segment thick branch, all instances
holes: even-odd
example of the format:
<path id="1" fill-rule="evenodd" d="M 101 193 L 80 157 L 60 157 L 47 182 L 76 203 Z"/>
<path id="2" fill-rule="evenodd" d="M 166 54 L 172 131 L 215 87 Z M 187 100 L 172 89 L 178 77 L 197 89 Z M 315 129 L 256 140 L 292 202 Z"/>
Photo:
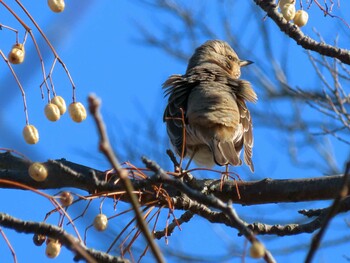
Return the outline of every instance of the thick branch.
<path id="1" fill-rule="evenodd" d="M 307 36 L 301 31 L 299 27 L 285 20 L 282 15 L 278 11 L 276 5 L 275 0 L 254 0 L 254 2 L 264 10 L 267 14 L 276 24 L 279 28 L 291 38 L 295 40 L 297 44 L 302 46 L 305 49 L 315 51 L 322 55 L 339 59 L 342 62 L 346 64 L 350 64 L 350 54 L 349 50 L 338 48 L 337 47 L 320 42 L 318 42 L 311 38 Z"/>
<path id="2" fill-rule="evenodd" d="M 326 208 L 315 210 L 315 213 L 309 213 L 317 217 L 311 221 L 306 223 L 300 224 L 294 223 L 296 224 L 278 225 L 270 225 L 261 223 L 257 223 L 249 224 L 248 227 L 256 233 L 260 235 L 276 235 L 280 236 L 295 235 L 303 233 L 312 233 L 321 227 L 330 210 L 330 206 Z M 350 207 L 350 199 L 349 197 L 341 201 L 339 211 L 338 209 L 337 213 L 341 213 L 349 211 Z M 305 215 L 305 212 L 300 212 Z"/>
<path id="3" fill-rule="evenodd" d="M 114 257 L 105 253 L 86 248 L 83 244 L 80 243 L 77 239 L 66 232 L 62 229 L 56 226 L 44 223 L 33 222 L 29 221 L 25 221 L 13 217 L 3 213 L 0 213 L 0 226 L 15 230 L 20 233 L 33 234 L 38 234 L 50 237 L 59 240 L 61 244 L 70 250 L 74 251 L 77 256 L 77 260 L 83 258 L 88 262 L 111 263 L 125 263 L 130 262 L 126 259 L 123 259 L 118 257 Z"/>
<path id="4" fill-rule="evenodd" d="M 314 178 L 292 179 L 282 179 L 278 180 L 266 179 L 259 181 L 225 181 L 220 190 L 220 180 L 212 179 L 194 179 L 188 183 L 190 187 L 201 192 L 205 189 L 207 194 L 212 194 L 225 202 L 230 201 L 241 204 L 248 205 L 285 202 L 297 202 L 334 199 L 338 190 L 341 185 L 342 175 L 334 175 Z M 120 191 L 125 189 L 119 184 L 104 183 L 105 173 L 97 170 L 62 159 L 57 161 L 49 161 L 44 163 L 49 171 L 49 175 L 44 182 L 37 182 L 31 179 L 27 172 L 30 162 L 6 152 L 0 154 L 0 187 L 5 188 L 18 188 L 18 186 L 3 183 L 2 179 L 20 183 L 38 189 L 54 189 L 66 187 L 78 188 L 87 191 L 88 193 Z M 142 196 L 142 204 L 155 198 L 152 188 L 152 181 L 147 180 L 132 180 L 135 190 L 141 190 L 145 193 Z M 176 196 L 177 193 L 170 186 L 163 186 L 170 196 Z M 237 187 L 240 193 L 240 199 L 237 194 Z"/>

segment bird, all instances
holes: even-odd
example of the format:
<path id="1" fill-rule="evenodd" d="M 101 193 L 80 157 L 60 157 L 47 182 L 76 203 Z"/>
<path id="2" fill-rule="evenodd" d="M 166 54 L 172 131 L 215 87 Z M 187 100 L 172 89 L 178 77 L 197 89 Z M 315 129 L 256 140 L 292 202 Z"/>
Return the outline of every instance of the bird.
<path id="1" fill-rule="evenodd" d="M 189 60 L 185 75 L 178 74 L 172 75 L 163 83 L 164 95 L 169 98 L 163 116 L 171 143 L 174 147 L 177 154 L 184 157 L 190 157 L 190 162 L 192 158 L 196 164 L 211 167 L 216 164 L 222 166 L 242 166 L 241 152 L 244 148 L 243 158 L 246 165 L 254 172 L 254 167 L 252 159 L 254 144 L 252 118 L 245 102 L 257 102 L 257 95 L 249 81 L 240 79 L 241 73 L 241 68 L 254 62 L 247 60 L 241 60 L 236 53 L 227 42 L 220 40 L 209 40 L 197 48 Z"/>

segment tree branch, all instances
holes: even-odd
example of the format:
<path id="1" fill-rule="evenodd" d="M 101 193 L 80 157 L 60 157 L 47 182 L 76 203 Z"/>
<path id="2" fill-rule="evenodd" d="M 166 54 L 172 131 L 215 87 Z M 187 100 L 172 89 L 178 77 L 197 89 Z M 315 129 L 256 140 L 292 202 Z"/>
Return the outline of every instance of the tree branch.
<path id="1" fill-rule="evenodd" d="M 247 240 L 253 244 L 255 242 L 260 242 L 255 236 L 253 232 L 248 228 L 247 228 L 245 223 L 238 215 L 232 206 L 230 202 L 226 203 L 217 198 L 212 195 L 206 195 L 201 192 L 195 190 L 186 185 L 181 178 L 170 177 L 165 171 L 161 169 L 159 165 L 154 162 L 147 159 L 148 158 L 143 157 L 142 159 L 146 166 L 148 168 L 154 172 L 154 174 L 151 179 L 156 181 L 162 183 L 168 184 L 173 186 L 192 199 L 205 206 L 212 207 L 221 211 L 224 215 L 228 217 L 231 223 L 231 225 L 247 238 Z M 270 252 L 265 248 L 264 259 L 266 262 L 271 263 L 276 262 Z"/>
<path id="2" fill-rule="evenodd" d="M 63 245 L 68 249 L 74 251 L 76 254 L 75 260 L 85 259 L 89 263 L 95 262 L 104 263 L 128 263 L 129 260 L 118 257 L 114 257 L 108 254 L 102 252 L 87 248 L 74 237 L 59 227 L 45 223 L 40 223 L 36 222 L 26 221 L 16 218 L 4 213 L 0 213 L 0 225 L 7 228 L 16 230 L 17 232 L 29 234 L 37 234 L 42 235 L 56 239 Z"/>
<path id="3" fill-rule="evenodd" d="M 302 46 L 304 49 L 309 50 L 315 51 L 322 55 L 339 59 L 343 63 L 350 65 L 350 54 L 349 50 L 340 48 L 320 42 L 318 42 L 311 38 L 307 36 L 301 31 L 299 27 L 291 23 L 284 19 L 282 15 L 278 12 L 275 0 L 253 0 L 261 9 L 265 11 L 267 15 L 274 21 L 281 31 L 287 34 L 290 38 L 294 39 L 297 44 Z"/>
<path id="4" fill-rule="evenodd" d="M 221 180 L 215 179 L 193 179 L 187 182 L 190 187 L 199 191 L 206 189 L 206 194 L 212 194 L 225 202 L 229 201 L 240 204 L 247 205 L 274 203 L 295 202 L 299 202 L 321 200 L 331 200 L 335 198 L 342 181 L 342 175 L 335 175 L 312 178 L 292 179 L 265 179 L 258 181 L 224 181 L 221 190 L 220 185 Z M 35 182 L 28 174 L 28 168 L 31 162 L 15 156 L 9 152 L 0 153 L 0 188 L 19 188 L 18 185 L 12 185 L 3 181 L 5 180 L 15 182 L 29 186 L 38 189 L 56 189 L 66 187 L 70 187 L 80 189 L 92 193 L 104 193 L 122 191 L 126 190 L 120 184 L 116 184 L 104 181 L 107 173 L 62 159 L 43 163 L 48 170 L 48 178 L 43 182 Z M 141 200 L 141 205 L 155 199 L 151 181 L 147 179 L 132 179 L 131 181 L 135 190 L 143 192 Z M 177 193 L 171 188 L 164 186 L 163 187 L 171 197 L 176 197 Z M 237 188 L 240 193 L 240 199 L 237 194 Z M 162 203 L 159 205 L 166 205 L 166 203 Z M 181 209 L 179 205 L 176 209 Z"/>
<path id="5" fill-rule="evenodd" d="M 311 245 L 305 261 L 305 263 L 307 263 L 311 262 L 313 257 L 317 250 L 320 244 L 321 240 L 324 235 L 327 228 L 330 223 L 331 219 L 337 214 L 341 207 L 342 200 L 348 195 L 349 191 L 348 182 L 349 184 L 350 168 L 350 161 L 348 161 L 346 166 L 344 175 L 342 179 L 342 184 L 337 193 L 337 195 L 329 209 L 328 213 L 326 213 L 326 215 L 322 221 L 322 225 L 320 231 L 313 237 Z"/>

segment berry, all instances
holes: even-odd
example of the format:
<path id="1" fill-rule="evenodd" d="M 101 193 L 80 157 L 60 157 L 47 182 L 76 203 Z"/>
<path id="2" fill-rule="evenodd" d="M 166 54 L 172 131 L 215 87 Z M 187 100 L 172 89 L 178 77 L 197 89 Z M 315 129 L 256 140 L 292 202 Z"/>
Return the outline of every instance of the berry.
<path id="1" fill-rule="evenodd" d="M 54 12 L 58 13 L 64 11 L 65 7 L 65 3 L 64 0 L 48 0 L 48 4 L 51 10 Z"/>
<path id="2" fill-rule="evenodd" d="M 18 43 L 14 45 L 13 46 L 9 54 L 8 55 L 8 59 L 10 63 L 15 64 L 21 64 L 24 60 L 25 56 L 25 52 L 24 45 Z"/>
<path id="3" fill-rule="evenodd" d="M 293 22 L 294 20 L 294 24 L 300 27 L 301 27 L 307 24 L 308 20 L 308 13 L 306 11 L 302 10 L 298 10 L 296 13 Z"/>
<path id="4" fill-rule="evenodd" d="M 108 219 L 106 215 L 104 214 L 98 214 L 95 218 L 93 224 L 96 230 L 100 231 L 104 231 L 107 227 L 108 223 Z"/>
<path id="5" fill-rule="evenodd" d="M 85 108 L 80 102 L 74 102 L 69 105 L 69 113 L 73 121 L 78 122 L 78 123 L 81 122 L 86 119 L 87 115 Z"/>
<path id="6" fill-rule="evenodd" d="M 36 246 L 41 246 L 46 240 L 46 236 L 38 234 L 34 234 L 33 237 L 33 241 Z"/>
<path id="7" fill-rule="evenodd" d="M 38 182 L 42 182 L 43 181 L 47 178 L 48 174 L 48 172 L 45 166 L 42 164 L 38 162 L 34 162 L 29 166 L 28 171 L 29 174 L 32 179 Z"/>
<path id="8" fill-rule="evenodd" d="M 52 241 L 48 242 L 46 248 L 45 253 L 47 257 L 51 258 L 55 258 L 59 255 L 61 248 L 61 244 L 56 240 L 50 240 Z"/>
<path id="9" fill-rule="evenodd" d="M 60 202 L 62 205 L 62 206 L 66 207 L 72 204 L 74 199 L 72 194 L 71 193 L 67 191 L 63 191 L 60 195 Z"/>
<path id="10" fill-rule="evenodd" d="M 63 115 L 66 111 L 66 104 L 64 99 L 60 96 L 55 96 L 55 97 L 51 99 L 51 103 L 55 104 L 59 109 L 60 113 L 60 115 Z"/>
<path id="11" fill-rule="evenodd" d="M 23 130 L 23 136 L 25 140 L 28 144 L 36 144 L 39 140 L 39 135 L 38 131 L 35 127 L 34 125 L 26 125 Z"/>
<path id="12" fill-rule="evenodd" d="M 281 8 L 281 12 L 284 18 L 288 21 L 292 20 L 295 16 L 296 10 L 294 4 L 286 4 L 282 7 Z"/>
<path id="13" fill-rule="evenodd" d="M 51 103 L 48 103 L 45 107 L 44 111 L 47 118 L 49 120 L 53 122 L 54 122 L 60 119 L 61 114 L 60 113 L 59 107 L 55 104 Z"/>
<path id="14" fill-rule="evenodd" d="M 265 254 L 265 248 L 263 244 L 258 241 L 254 241 L 251 246 L 250 249 L 250 256 L 253 258 L 262 258 Z"/>
<path id="15" fill-rule="evenodd" d="M 281 9 L 284 5 L 289 4 L 295 4 L 295 0 L 280 0 L 278 4 Z"/>

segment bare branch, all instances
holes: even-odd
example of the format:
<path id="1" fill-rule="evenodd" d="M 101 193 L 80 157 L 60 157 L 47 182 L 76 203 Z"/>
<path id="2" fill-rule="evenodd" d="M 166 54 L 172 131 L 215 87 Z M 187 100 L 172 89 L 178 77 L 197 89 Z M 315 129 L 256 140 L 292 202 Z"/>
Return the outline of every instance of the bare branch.
<path id="1" fill-rule="evenodd" d="M 338 192 L 337 196 L 334 200 L 326 216 L 322 222 L 322 226 L 319 232 L 313 237 L 311 245 L 305 261 L 307 263 L 311 262 L 313 257 L 317 250 L 320 244 L 321 240 L 324 235 L 327 228 L 330 223 L 330 220 L 337 214 L 339 210 L 341 205 L 341 201 L 348 195 L 349 191 L 348 182 L 349 184 L 350 170 L 350 162 L 349 160 L 346 166 L 345 171 L 342 182 L 342 184 Z"/>
<path id="2" fill-rule="evenodd" d="M 165 262 L 162 254 L 158 246 L 155 242 L 144 219 L 140 210 L 140 205 L 134 192 L 133 186 L 130 179 L 129 179 L 127 170 L 123 169 L 120 165 L 112 149 L 106 132 L 105 125 L 99 112 L 100 102 L 95 96 L 91 95 L 89 97 L 89 106 L 90 112 L 93 116 L 95 120 L 99 133 L 100 138 L 99 147 L 100 149 L 107 158 L 115 170 L 122 184 L 126 191 L 131 203 L 134 210 L 139 227 L 143 233 L 156 259 L 159 263 Z"/>
<path id="3" fill-rule="evenodd" d="M 0 225 L 7 228 L 16 230 L 17 232 L 29 234 L 39 234 L 53 238 L 59 240 L 61 244 L 70 250 L 75 251 L 77 259 L 85 259 L 87 262 L 92 263 L 98 262 L 101 263 L 125 263 L 129 262 L 128 260 L 119 258 L 120 257 L 114 257 L 105 253 L 92 250 L 87 248 L 74 237 L 62 229 L 56 226 L 44 223 L 39 223 L 35 222 L 25 221 L 18 219 L 3 213 L 0 213 Z"/>
<path id="4" fill-rule="evenodd" d="M 172 178 L 163 171 L 155 162 L 151 161 L 144 157 L 143 156 L 143 161 L 147 168 L 151 169 L 154 173 L 154 175 L 151 179 L 162 183 L 166 183 L 171 185 L 175 187 L 179 190 L 184 193 L 191 198 L 204 205 L 210 206 L 220 210 L 229 218 L 234 228 L 235 228 L 247 238 L 251 243 L 260 241 L 254 236 L 253 232 L 246 227 L 245 223 L 241 220 L 236 212 L 231 205 L 231 202 L 225 203 L 211 195 L 205 195 L 188 187 L 182 180 L 178 179 Z M 265 261 L 271 263 L 276 261 L 274 259 L 267 249 L 264 256 Z"/>
<path id="5" fill-rule="evenodd" d="M 276 24 L 279 28 L 291 38 L 295 40 L 297 44 L 302 46 L 304 49 L 309 50 L 315 51 L 320 54 L 338 59 L 344 63 L 350 65 L 350 54 L 349 50 L 339 48 L 320 42 L 318 42 L 311 38 L 307 36 L 306 37 L 299 27 L 286 21 L 283 17 L 277 10 L 276 4 L 274 0 L 254 0 L 254 2 L 264 10 L 267 14 Z"/>
<path id="6" fill-rule="evenodd" d="M 299 202 L 319 200 L 327 200 L 334 199 L 342 181 L 342 175 L 333 175 L 314 178 L 288 179 L 265 179 L 258 181 L 225 181 L 220 189 L 221 180 L 213 179 L 195 179 L 194 177 L 187 183 L 191 188 L 201 192 L 205 190 L 206 194 L 212 194 L 225 202 L 229 201 L 240 204 L 248 205 L 287 202 Z M 0 187 L 5 188 L 18 188 L 18 186 L 2 182 L 5 180 L 11 181 L 38 189 L 54 189 L 66 187 L 71 187 L 83 190 L 89 193 L 103 193 L 125 191 L 124 187 L 118 183 L 104 181 L 107 174 L 89 167 L 73 163 L 63 159 L 44 163 L 45 166 L 48 170 L 48 178 L 43 182 L 35 182 L 28 174 L 28 168 L 31 163 L 30 161 L 15 156 L 8 152 L 0 153 Z M 134 189 L 137 191 L 143 190 L 141 202 L 147 203 L 155 198 L 151 180 L 131 179 Z M 171 197 L 177 197 L 176 192 L 171 188 L 164 187 Z M 237 188 L 240 193 L 240 199 L 237 194 Z M 176 208 L 181 209 L 179 204 Z M 167 204 L 162 202 L 160 205 Z M 125 197 L 121 200 L 127 200 Z"/>

